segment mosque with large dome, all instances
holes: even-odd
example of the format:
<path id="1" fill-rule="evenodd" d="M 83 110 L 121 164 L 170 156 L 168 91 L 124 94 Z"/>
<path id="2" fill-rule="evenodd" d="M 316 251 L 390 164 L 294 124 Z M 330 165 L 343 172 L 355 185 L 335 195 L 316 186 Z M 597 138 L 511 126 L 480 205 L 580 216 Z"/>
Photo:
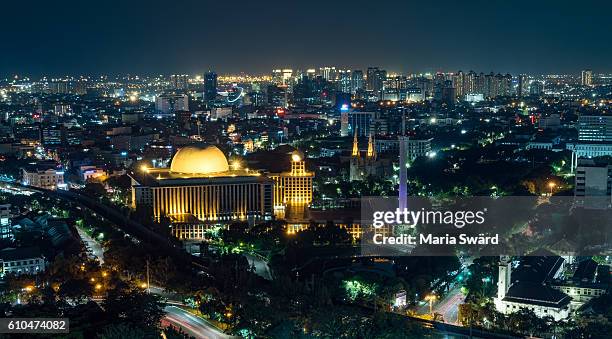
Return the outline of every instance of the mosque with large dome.
<path id="1" fill-rule="evenodd" d="M 140 172 L 132 176 L 132 183 L 134 207 L 147 209 L 155 218 L 166 216 L 178 219 L 190 216 L 204 222 L 220 222 L 238 220 L 256 221 L 271 218 L 273 211 L 273 180 L 254 171 L 230 165 L 224 153 L 217 146 L 187 146 L 179 149 L 173 157 L 169 168 L 142 168 Z"/>
<path id="2" fill-rule="evenodd" d="M 312 199 L 312 181 L 313 173 L 306 171 L 303 156 L 298 150 L 286 155 L 291 161 L 291 171 L 282 173 L 266 174 L 251 170 L 238 164 L 230 164 L 225 154 L 215 145 L 187 146 L 181 148 L 174 154 L 169 168 L 141 168 L 138 173 L 132 173 L 132 195 L 133 207 L 147 211 L 155 218 L 168 217 L 172 220 L 179 221 L 191 220 L 190 224 L 219 224 L 237 221 L 247 221 L 251 223 L 271 219 L 277 211 L 287 205 L 308 205 Z M 192 238 L 200 238 L 202 231 L 201 227 L 196 233 L 177 237 Z"/>

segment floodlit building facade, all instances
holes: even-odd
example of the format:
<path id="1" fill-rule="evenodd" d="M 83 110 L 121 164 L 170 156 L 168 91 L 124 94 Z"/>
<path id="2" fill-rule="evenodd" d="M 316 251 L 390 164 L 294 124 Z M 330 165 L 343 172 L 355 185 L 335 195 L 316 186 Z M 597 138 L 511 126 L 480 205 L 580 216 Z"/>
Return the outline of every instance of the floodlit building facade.
<path id="1" fill-rule="evenodd" d="M 134 208 L 143 208 L 157 219 L 163 216 L 177 218 L 190 214 L 200 221 L 208 223 L 225 223 L 239 220 L 252 222 L 271 218 L 273 211 L 273 181 L 257 172 L 236 168 L 230 169 L 226 156 L 216 146 L 200 147 L 188 146 L 180 149 L 173 157 L 170 168 L 143 168 L 141 173 L 132 176 L 132 195 Z"/>
<path id="2" fill-rule="evenodd" d="M 274 191 L 274 203 L 275 213 L 277 217 L 283 218 L 287 216 L 286 212 L 289 212 L 291 218 L 298 218 L 303 217 L 303 210 L 312 202 L 313 196 L 313 183 L 314 173 L 306 170 L 306 165 L 304 155 L 297 150 L 291 153 L 291 171 L 271 174 L 268 176 L 275 182 Z"/>
<path id="3" fill-rule="evenodd" d="M 64 181 L 64 170 L 53 166 L 44 166 L 33 165 L 22 168 L 22 184 L 39 188 L 52 190 L 59 189 L 65 189 L 66 185 Z"/>

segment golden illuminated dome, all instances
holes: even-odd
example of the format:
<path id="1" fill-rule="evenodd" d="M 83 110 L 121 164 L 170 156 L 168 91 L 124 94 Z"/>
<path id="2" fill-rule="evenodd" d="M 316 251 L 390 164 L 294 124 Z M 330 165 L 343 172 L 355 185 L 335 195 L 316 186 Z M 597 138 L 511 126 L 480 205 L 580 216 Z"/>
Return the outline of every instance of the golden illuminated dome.
<path id="1" fill-rule="evenodd" d="M 300 151 L 296 150 L 291 153 L 291 157 L 292 161 L 297 162 L 302 161 L 300 160 L 304 159 L 304 156 Z"/>
<path id="2" fill-rule="evenodd" d="M 195 174 L 205 175 L 214 173 L 225 172 L 229 170 L 229 167 L 227 159 L 223 152 L 214 146 L 201 147 L 191 146 L 187 146 L 180 149 L 174 156 L 171 163 L 170 171 L 174 173 Z"/>

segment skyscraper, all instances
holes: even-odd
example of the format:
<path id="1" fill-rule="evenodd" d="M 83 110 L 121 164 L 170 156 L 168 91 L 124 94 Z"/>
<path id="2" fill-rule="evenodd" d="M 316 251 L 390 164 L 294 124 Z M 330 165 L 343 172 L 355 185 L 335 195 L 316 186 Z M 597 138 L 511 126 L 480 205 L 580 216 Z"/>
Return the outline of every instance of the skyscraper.
<path id="1" fill-rule="evenodd" d="M 528 76 L 525 74 L 520 74 L 518 77 L 517 97 L 522 97 L 528 94 Z"/>
<path id="2" fill-rule="evenodd" d="M 320 74 L 323 78 L 324 79 L 328 81 L 333 80 L 335 80 L 336 74 L 336 68 L 334 67 L 321 67 L 319 70 L 319 76 Z"/>
<path id="3" fill-rule="evenodd" d="M 386 80 L 387 74 L 386 70 L 381 70 L 377 67 L 369 67 L 367 70 L 367 85 L 366 89 L 371 92 L 371 97 L 377 100 L 381 99 L 383 95 L 384 85 L 384 81 Z"/>
<path id="4" fill-rule="evenodd" d="M 592 70 L 588 69 L 581 71 L 581 84 L 584 86 L 591 86 L 592 84 Z"/>
<path id="5" fill-rule="evenodd" d="M 156 97 L 155 108 L 158 114 L 172 114 L 179 111 L 189 111 L 189 97 L 185 94 L 164 94 Z"/>
<path id="6" fill-rule="evenodd" d="M 352 81 L 351 76 L 351 71 L 349 70 L 340 70 L 339 73 L 339 84 L 338 88 L 341 92 L 346 93 L 351 93 L 352 86 L 351 85 Z"/>
<path id="7" fill-rule="evenodd" d="M 530 95 L 541 96 L 544 92 L 545 83 L 542 81 L 532 81 L 530 84 Z"/>
<path id="8" fill-rule="evenodd" d="M 287 107 L 288 102 L 287 97 L 287 86 L 278 86 L 272 84 L 267 87 L 268 104 L 275 107 Z"/>
<path id="9" fill-rule="evenodd" d="M 465 80 L 465 76 L 463 72 L 462 71 L 458 71 L 457 73 L 453 75 L 452 82 L 453 82 L 452 87 L 454 87 L 456 92 L 455 93 L 457 97 L 462 98 L 465 94 L 465 86 L 464 88 Z"/>
<path id="10" fill-rule="evenodd" d="M 355 70 L 352 72 L 351 79 L 351 93 L 355 93 L 360 90 L 364 90 L 364 75 L 362 70 Z"/>
<path id="11" fill-rule="evenodd" d="M 477 74 L 473 71 L 468 72 L 464 77 L 463 94 L 472 94 L 476 93 L 476 82 Z"/>
<path id="12" fill-rule="evenodd" d="M 176 75 L 171 75 L 170 80 L 170 84 L 173 89 L 187 89 L 188 87 L 188 75 L 184 74 L 174 74 Z"/>
<path id="13" fill-rule="evenodd" d="M 212 71 L 209 72 L 205 74 L 204 85 L 204 98 L 206 102 L 211 102 L 215 100 L 216 99 L 218 82 L 217 77 L 218 77 L 216 73 Z"/>

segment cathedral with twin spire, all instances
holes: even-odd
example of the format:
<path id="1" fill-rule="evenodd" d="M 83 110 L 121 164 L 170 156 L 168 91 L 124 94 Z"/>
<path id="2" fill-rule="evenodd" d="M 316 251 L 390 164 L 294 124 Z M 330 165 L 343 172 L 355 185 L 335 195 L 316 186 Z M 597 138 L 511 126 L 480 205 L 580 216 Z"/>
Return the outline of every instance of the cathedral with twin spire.
<path id="1" fill-rule="evenodd" d="M 382 177 L 389 174 L 392 170 L 391 163 L 386 159 L 379 159 L 376 150 L 373 137 L 369 134 L 367 150 L 363 151 L 359 150 L 357 133 L 355 132 L 354 136 L 351 156 L 350 161 L 350 181 L 356 181 L 365 180 L 368 176 L 377 177 Z"/>

